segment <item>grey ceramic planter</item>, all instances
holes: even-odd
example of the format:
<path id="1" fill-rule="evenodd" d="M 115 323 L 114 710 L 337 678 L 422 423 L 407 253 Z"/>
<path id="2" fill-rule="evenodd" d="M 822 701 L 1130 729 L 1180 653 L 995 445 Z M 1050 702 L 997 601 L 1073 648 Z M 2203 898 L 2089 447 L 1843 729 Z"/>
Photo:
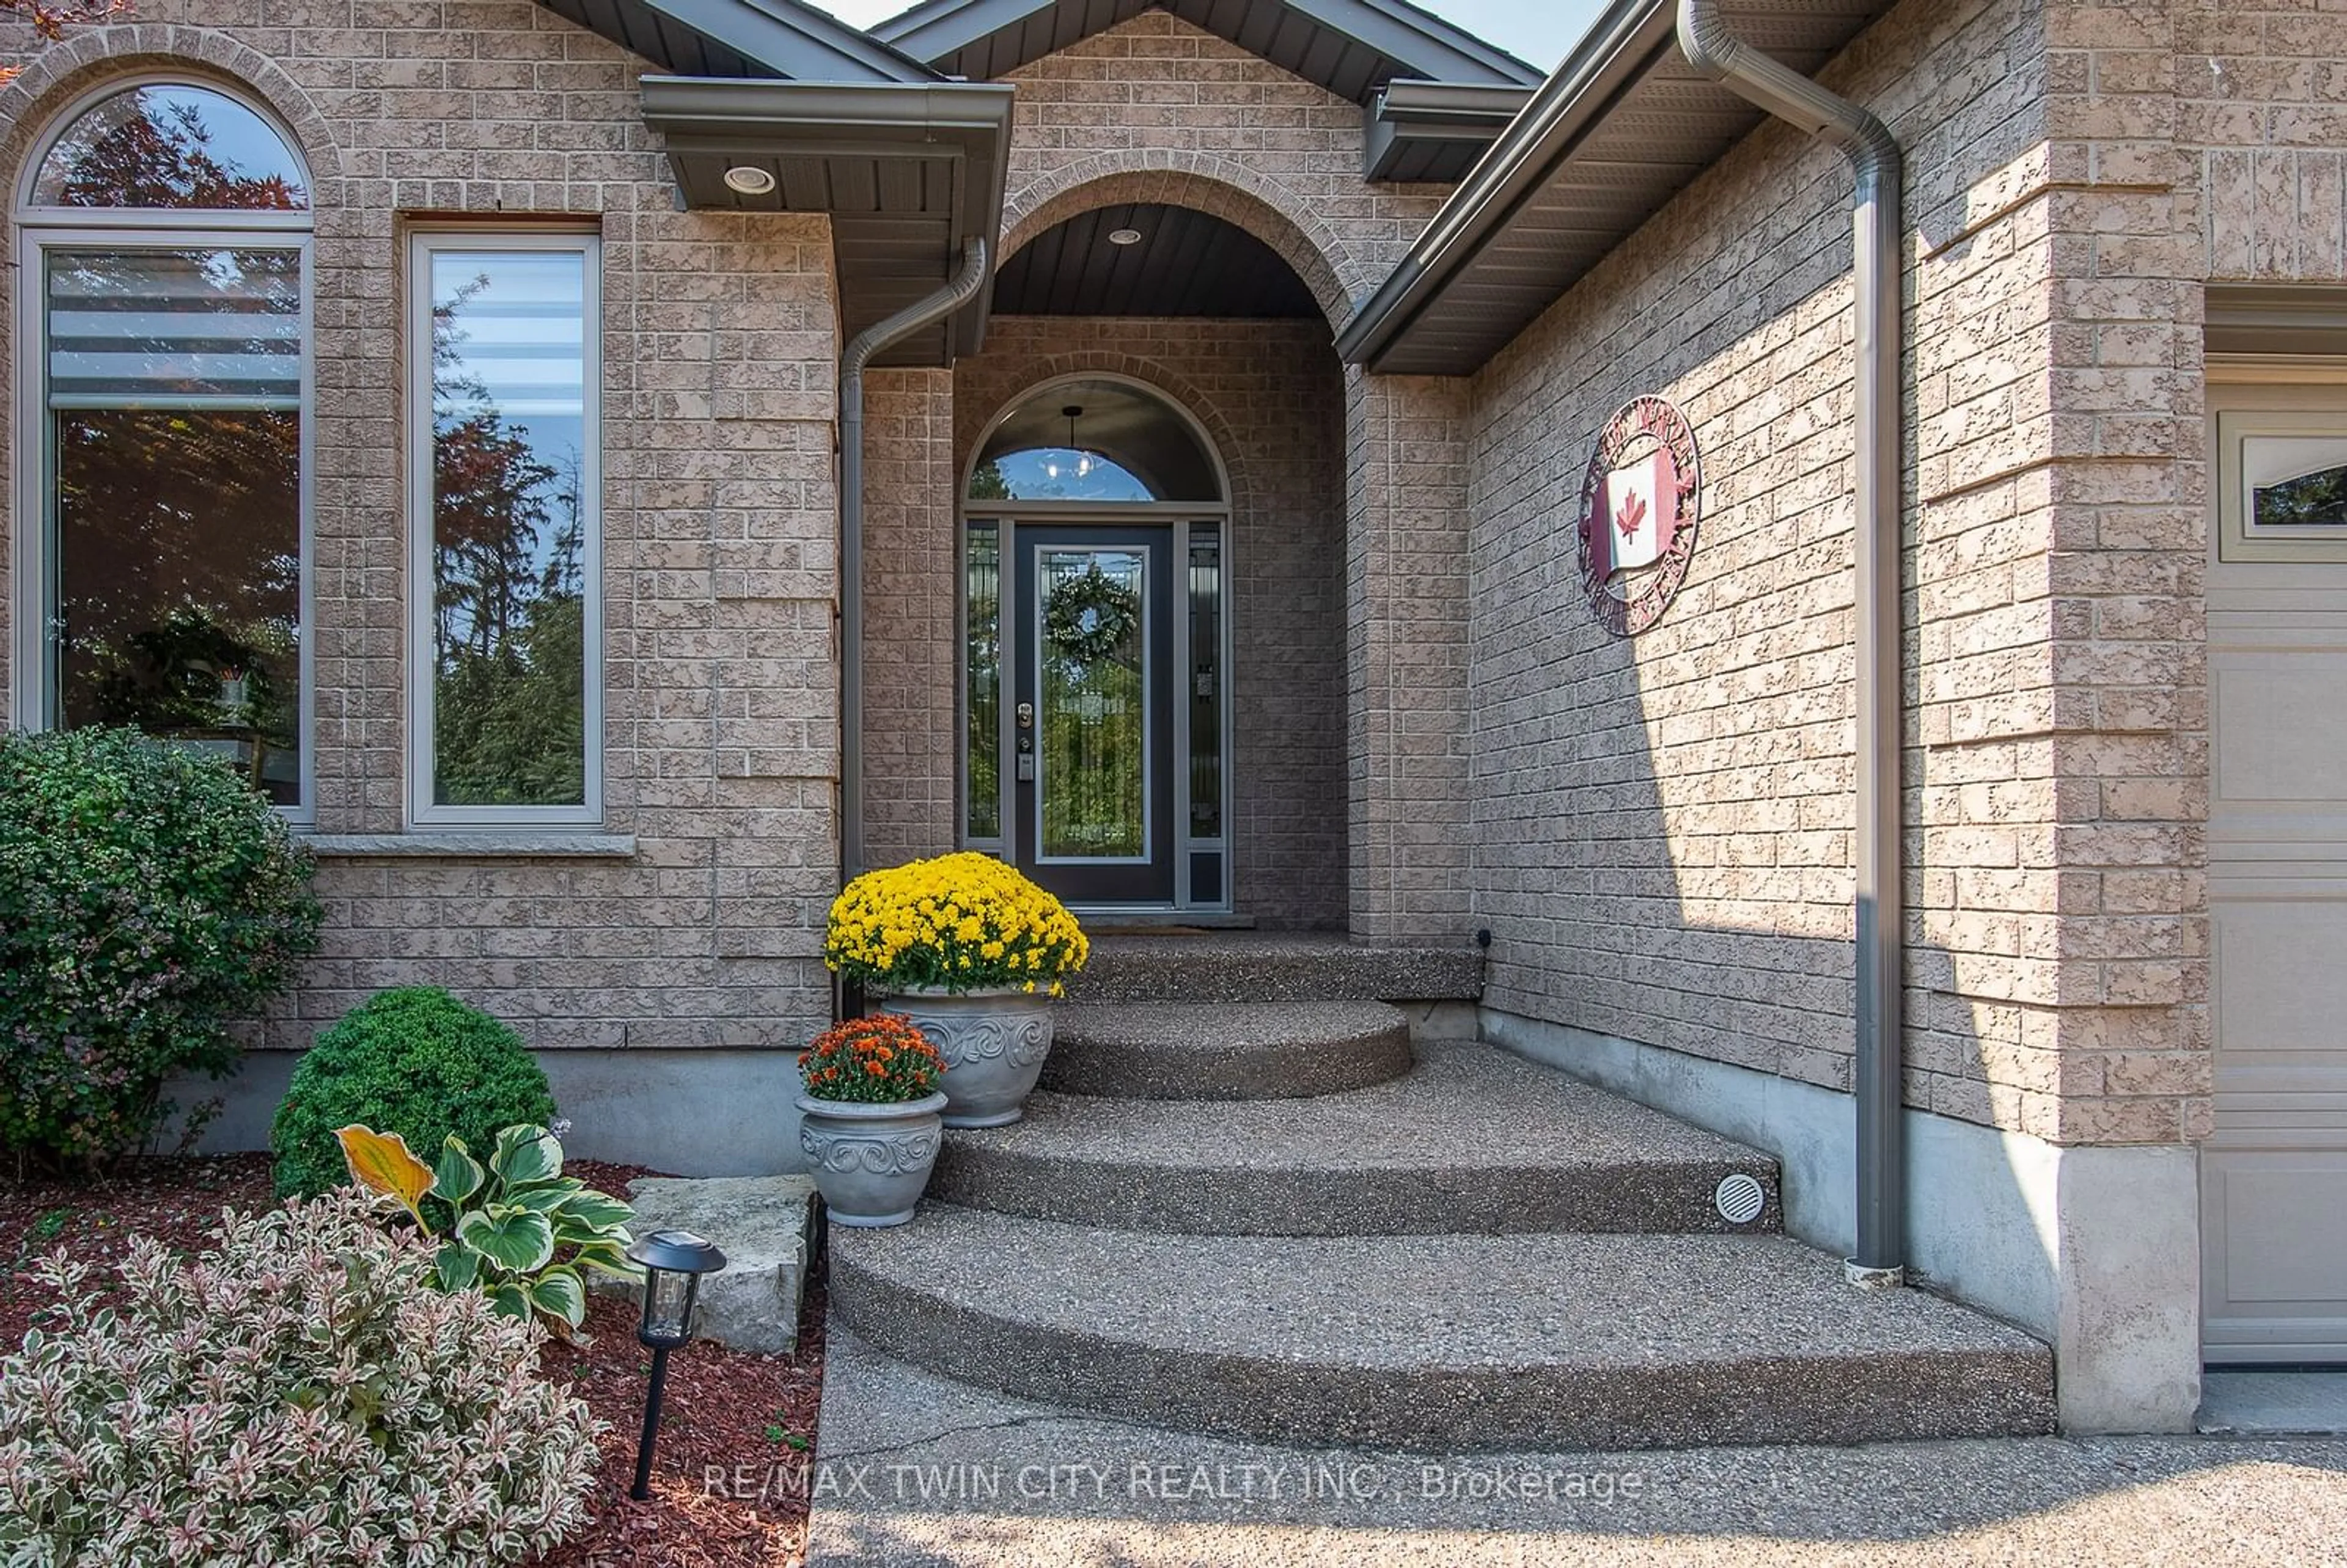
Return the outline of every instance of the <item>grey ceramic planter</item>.
<path id="1" fill-rule="evenodd" d="M 897 1225 L 910 1219 L 928 1180 L 939 1147 L 946 1095 L 934 1092 L 917 1101 L 896 1103 L 869 1103 L 825 1100 L 802 1093 L 795 1102 L 802 1114 L 801 1143 L 811 1173 L 833 1222 L 859 1228 Z"/>
<path id="2" fill-rule="evenodd" d="M 1021 1118 L 1021 1104 L 1037 1082 L 1051 1042 L 1052 1024 L 1050 999 L 1017 989 L 953 994 L 936 989 L 900 994 L 888 1001 L 889 1009 L 911 1019 L 938 1050 L 946 1066 L 938 1084 L 949 1102 L 943 1121 L 948 1127 L 974 1128 L 1005 1125 Z"/>

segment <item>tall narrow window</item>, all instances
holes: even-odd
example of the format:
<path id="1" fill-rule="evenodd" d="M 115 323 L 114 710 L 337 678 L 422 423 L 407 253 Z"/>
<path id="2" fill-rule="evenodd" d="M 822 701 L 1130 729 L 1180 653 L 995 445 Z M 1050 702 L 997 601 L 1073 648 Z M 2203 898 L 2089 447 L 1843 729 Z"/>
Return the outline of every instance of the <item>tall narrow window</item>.
<path id="1" fill-rule="evenodd" d="M 972 841 L 998 841 L 1001 835 L 1000 797 L 1000 661 L 999 641 L 1000 601 L 1000 548 L 999 526 L 992 522 L 972 522 L 968 531 L 966 547 L 965 673 L 966 771 L 965 837 Z"/>
<path id="2" fill-rule="evenodd" d="M 37 345 L 37 417 L 28 422 L 26 569 L 20 574 L 19 712 L 49 725 L 126 724 L 231 759 L 270 799 L 299 814 L 306 808 L 308 703 L 305 687 L 308 191 L 301 162 L 259 112 L 218 90 L 158 82 L 112 89 L 67 118 L 39 159 L 20 213 L 28 343 Z"/>
<path id="3" fill-rule="evenodd" d="M 598 251 L 592 235 L 418 235 L 412 280 L 417 514 L 413 529 L 415 754 L 412 815 L 418 824 L 590 823 L 600 818 Z"/>

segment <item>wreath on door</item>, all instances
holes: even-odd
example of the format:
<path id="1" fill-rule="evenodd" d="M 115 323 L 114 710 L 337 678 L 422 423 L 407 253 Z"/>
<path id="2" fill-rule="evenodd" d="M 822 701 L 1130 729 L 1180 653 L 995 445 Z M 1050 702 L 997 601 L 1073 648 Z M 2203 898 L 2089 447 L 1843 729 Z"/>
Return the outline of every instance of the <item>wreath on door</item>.
<path id="1" fill-rule="evenodd" d="M 1141 618 L 1137 593 L 1122 583 L 1108 577 L 1094 564 L 1081 574 L 1062 580 L 1051 590 L 1044 606 L 1044 631 L 1052 645 L 1070 659 L 1094 663 L 1115 656 L 1122 650 Z"/>

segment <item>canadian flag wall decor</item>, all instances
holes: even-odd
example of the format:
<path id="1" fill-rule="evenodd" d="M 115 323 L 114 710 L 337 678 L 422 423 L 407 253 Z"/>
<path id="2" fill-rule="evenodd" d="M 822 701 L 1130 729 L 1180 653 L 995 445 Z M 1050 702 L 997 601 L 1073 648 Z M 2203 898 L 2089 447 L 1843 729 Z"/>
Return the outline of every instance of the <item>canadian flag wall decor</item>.
<path id="1" fill-rule="evenodd" d="M 1595 576 L 1602 581 L 1619 572 L 1650 567 L 1669 549 L 1678 526 L 1678 488 L 1676 466 L 1667 448 L 1657 448 L 1639 458 L 1609 470 L 1593 497 L 1597 504 L 1587 522 Z"/>

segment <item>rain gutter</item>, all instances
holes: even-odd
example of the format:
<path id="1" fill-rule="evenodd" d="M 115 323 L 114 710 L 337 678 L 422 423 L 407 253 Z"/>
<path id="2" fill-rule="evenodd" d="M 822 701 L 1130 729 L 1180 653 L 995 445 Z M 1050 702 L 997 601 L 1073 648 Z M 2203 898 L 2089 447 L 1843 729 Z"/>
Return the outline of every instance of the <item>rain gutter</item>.
<path id="1" fill-rule="evenodd" d="M 1852 1283 L 1868 1288 L 1903 1284 L 1905 1236 L 1902 1006 L 1903 908 L 1901 802 L 1902 690 L 1900 572 L 1901 532 L 1901 318 L 1902 154 L 1895 137 L 1879 118 L 1734 36 L 1711 0 L 1677 0 L 1676 37 L 1689 64 L 1764 110 L 1841 149 L 1853 169 L 1857 620 L 1856 1071 L 1856 1248 L 1844 1271 Z"/>

